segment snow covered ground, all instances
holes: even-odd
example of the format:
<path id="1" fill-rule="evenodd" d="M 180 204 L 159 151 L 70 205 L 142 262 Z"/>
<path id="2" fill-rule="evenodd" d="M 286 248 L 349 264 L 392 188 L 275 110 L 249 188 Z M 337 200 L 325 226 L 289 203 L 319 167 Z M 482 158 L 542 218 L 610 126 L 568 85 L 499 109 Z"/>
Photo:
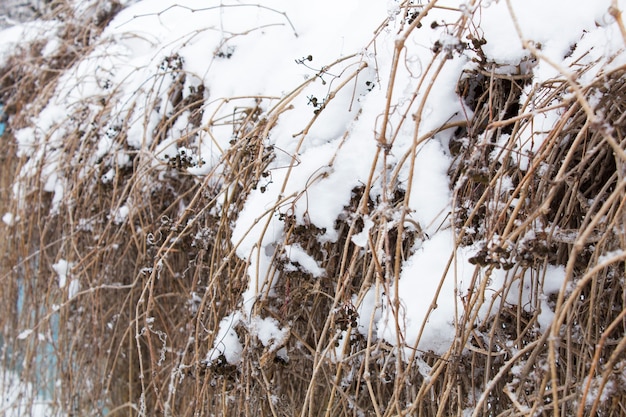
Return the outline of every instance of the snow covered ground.
<path id="1" fill-rule="evenodd" d="M 406 349 L 407 356 L 414 348 L 444 353 L 454 341 L 462 294 L 469 290 L 476 268 L 468 261 L 477 251 L 476 247 L 457 248 L 449 220 L 453 192 L 447 172 L 452 160 L 447 144 L 455 129 L 440 129 L 472 116 L 454 90 L 464 71 L 475 67 L 476 50 L 459 47 L 461 40 L 453 30 L 460 19 L 470 19 L 476 34 L 487 41 L 482 48 L 485 58 L 514 69 L 528 64 L 530 53 L 521 40 L 541 46 L 541 58 L 532 63 L 532 85 L 565 74 L 572 63 L 598 63 L 585 75 L 591 78 L 601 67 L 624 65 L 623 38 L 609 9 L 612 5 L 623 9 L 626 2 L 576 0 L 424 1 L 414 1 L 411 10 L 417 14 L 434 4 L 421 28 L 402 38 L 410 22 L 405 15 L 404 2 L 372 0 L 315 1 L 261 0 L 257 3 L 180 0 L 141 0 L 121 11 L 100 36 L 94 49 L 63 75 L 53 98 L 28 127 L 14 133 L 19 145 L 19 154 L 32 157 L 20 173 L 24 178 L 41 174 L 56 205 L 63 201 L 68 185 L 60 163 L 65 133 L 77 127 L 68 122 L 68 115 L 82 110 L 97 115 L 101 96 L 114 103 L 109 125 L 102 128 L 93 162 L 107 160 L 111 170 L 100 181 L 111 181 L 119 168 L 132 163 L 127 150 L 153 150 L 155 166 L 182 152 L 201 162 L 187 169 L 199 179 L 211 172 L 231 144 L 231 127 L 214 127 L 210 133 L 200 131 L 187 146 L 179 146 L 179 138 L 187 135 L 190 113 L 184 113 L 164 138 L 153 137 L 160 117 L 173 109 L 163 98 L 177 80 L 167 75 L 181 65 L 187 74 L 182 91 L 183 99 L 202 86 L 205 103 L 202 124 L 234 113 L 237 107 L 253 105 L 255 97 L 263 97 L 261 119 L 275 106 L 289 105 L 266 137 L 266 145 L 279 150 L 270 165 L 268 182 L 251 193 L 234 227 L 233 239 L 239 257 L 249 260 L 249 284 L 240 308 L 222 320 L 217 343 L 206 359 L 210 362 L 223 354 L 230 363 L 238 363 L 243 345 L 232 328 L 240 321 L 265 344 L 275 343 L 286 333 L 274 319 L 254 317 L 252 305 L 272 285 L 271 264 L 274 252 L 284 239 L 283 221 L 273 207 L 287 207 L 299 224 L 311 224 L 324 231 L 321 241 L 336 241 L 335 222 L 350 203 L 351 191 L 368 183 L 373 201 L 389 201 L 387 191 L 401 187 L 410 197 L 403 213 L 381 205 L 364 217 L 364 229 L 351 240 L 365 250 L 372 250 L 366 235 L 374 217 L 387 210 L 390 224 L 402 219 L 413 232 L 417 224 L 428 238 L 417 242 L 411 256 L 403 261 L 399 280 L 385 288 L 375 284 L 363 299 L 352 298 L 359 311 L 358 329 L 365 335 L 372 326 L 375 336 Z M 43 38 L 48 42 L 42 53 L 53 53 L 61 44 L 52 22 L 37 21 L 0 31 L 0 58 L 26 39 Z M 562 267 L 550 267 L 543 278 L 540 324 L 544 331 L 553 317 L 545 298 L 560 289 L 566 273 Z M 559 114 L 541 113 L 523 146 L 526 151 L 537 151 Z M 315 278 L 324 274 L 323 268 L 300 246 L 285 247 L 288 260 Z M 497 293 L 508 278 L 502 269 L 493 273 L 487 292 Z M 518 292 L 508 293 L 509 302 L 518 303 L 529 295 L 522 276 Z M 130 121 L 125 147 L 115 141 L 116 126 Z M 130 201 L 113 215 L 122 223 L 134 209 Z M 392 313 L 396 294 L 402 307 L 398 317 Z M 47 163 L 44 172 L 33 170 L 42 159 Z M 435 57 L 434 44 L 449 52 Z M 391 109 L 388 120 L 383 117 L 384 109 Z M 52 151 L 42 153 L 44 141 Z M 529 161 L 519 158 L 522 170 Z M 398 52 L 398 42 L 406 43 Z"/>

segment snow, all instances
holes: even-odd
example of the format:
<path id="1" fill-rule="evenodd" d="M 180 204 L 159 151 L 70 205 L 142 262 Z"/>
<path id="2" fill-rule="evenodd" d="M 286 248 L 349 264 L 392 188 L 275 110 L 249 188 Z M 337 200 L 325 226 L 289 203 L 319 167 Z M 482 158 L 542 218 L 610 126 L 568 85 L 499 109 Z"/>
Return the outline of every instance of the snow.
<path id="1" fill-rule="evenodd" d="M 16 220 L 14 215 L 12 214 L 14 213 L 7 212 L 2 216 L 2 220 L 6 225 L 10 226 L 14 225 Z"/>
<path id="2" fill-rule="evenodd" d="M 51 409 L 49 402 L 40 399 L 28 397 L 28 393 L 33 392 L 31 384 L 22 382 L 18 374 L 0 369 L 0 371 L 3 376 L 0 380 L 0 412 L 6 417 L 18 417 L 27 415 L 33 417 L 41 417 L 53 415 Z"/>
<path id="3" fill-rule="evenodd" d="M 265 318 L 255 317 L 252 321 L 249 329 L 251 334 L 257 337 L 265 347 L 269 347 L 272 351 L 280 348 L 285 341 L 288 335 L 288 331 L 286 329 L 282 329 L 279 322 L 275 319 L 268 317 Z"/>
<path id="4" fill-rule="evenodd" d="M 569 52 L 570 48 L 576 44 L 582 38 L 584 31 L 592 31 L 598 22 L 606 19 L 611 0 L 599 0 L 591 2 L 585 0 L 555 1 L 530 0 L 525 2 L 517 1 L 511 1 L 515 19 L 519 25 L 522 36 L 526 39 L 531 40 L 537 45 L 542 45 L 543 53 L 560 63 Z M 514 22 L 506 1 L 492 2 L 480 15 L 479 25 L 489 43 L 484 46 L 484 51 L 489 57 L 498 62 L 514 64 L 519 64 L 522 59 L 528 57 L 528 52 L 521 49 L 521 42 L 518 34 L 514 27 Z M 538 75 L 540 82 L 548 78 L 551 74 Z"/>
<path id="5" fill-rule="evenodd" d="M 351 237 L 351 241 L 356 245 L 362 248 L 367 247 L 368 243 L 368 239 L 369 233 L 372 228 L 375 224 L 368 216 L 364 220 L 364 226 L 362 231 L 356 234 Z"/>
<path id="6" fill-rule="evenodd" d="M 59 261 L 55 263 L 52 267 L 57 274 L 58 278 L 58 282 L 59 288 L 64 288 L 66 284 L 67 278 L 73 265 L 64 259 L 60 259 Z"/>
<path id="7" fill-rule="evenodd" d="M 371 286 L 361 301 L 354 295 L 352 301 L 354 305 L 358 306 L 357 329 L 362 335 L 367 337 L 370 329 L 370 327 L 375 335 L 378 329 L 377 324 L 381 318 L 381 309 L 377 307 L 380 305 L 381 291 L 374 286 Z"/>
<path id="8" fill-rule="evenodd" d="M 378 336 L 390 342 L 395 342 L 400 339 L 404 339 L 409 347 L 427 348 L 439 353 L 445 352 L 449 347 L 455 336 L 453 321 L 455 317 L 455 280 L 446 274 L 447 266 L 453 253 L 452 246 L 453 235 L 449 230 L 433 235 L 431 239 L 424 242 L 423 247 L 405 262 L 397 290 L 402 302 L 399 327 L 402 334 L 398 336 L 390 309 L 386 311 L 378 325 Z M 396 289 L 392 287 L 387 297 L 390 301 Z M 428 330 L 422 334 L 422 326 L 426 323 Z"/>
<path id="9" fill-rule="evenodd" d="M 414 211 L 412 217 L 423 227 L 424 233 L 435 235 L 450 211 L 451 194 L 447 172 L 450 165 L 450 161 L 439 142 L 433 141 L 424 144 L 417 155 L 414 168 L 412 173 L 413 177 L 411 192 L 409 199 L 409 205 Z"/>
<path id="10" fill-rule="evenodd" d="M 291 107 L 279 119 L 266 141 L 278 151 L 270 166 L 271 178 L 264 187 L 251 193 L 234 226 L 232 242 L 239 257 L 248 260 L 249 284 L 240 311 L 233 311 L 220 322 L 215 344 L 206 359 L 210 363 L 223 356 L 230 363 L 239 363 L 244 348 L 235 327 L 243 325 L 266 346 L 278 348 L 288 332 L 274 319 L 255 317 L 252 306 L 274 283 L 273 258 L 284 238 L 283 223 L 272 209 L 278 201 L 301 224 L 311 224 L 324 231 L 320 241 L 336 242 L 335 222 L 350 201 L 352 190 L 367 183 L 372 166 L 389 173 L 409 195 L 409 218 L 421 226 L 428 237 L 403 263 L 399 281 L 385 293 L 373 286 L 360 301 L 353 295 L 359 313 L 358 331 L 366 335 L 371 325 L 375 336 L 395 345 L 400 339 L 407 347 L 444 353 L 455 339 L 455 323 L 476 268 L 468 262 L 474 248 L 455 248 L 455 238 L 448 220 L 452 199 L 447 171 L 452 161 L 446 146 L 452 132 L 448 128 L 421 142 L 419 136 L 466 117 L 466 111 L 454 89 L 464 70 L 472 67 L 471 56 L 454 53 L 438 73 L 426 67 L 433 55 L 431 47 L 435 39 L 454 48 L 455 39 L 443 26 L 414 32 L 407 41 L 406 55 L 393 86 L 387 85 L 399 28 L 399 1 L 355 0 L 305 2 L 281 0 L 261 0 L 259 6 L 236 3 L 202 8 L 193 0 L 142 0 L 128 6 L 108 25 L 92 52 L 63 75 L 53 99 L 33 122 L 33 127 L 15 132 L 20 154 L 32 156 L 21 172 L 23 179 L 42 174 L 46 191 L 54 194 L 52 211 L 66 198 L 67 179 L 54 149 L 61 149 L 65 131 L 76 128 L 67 116 L 82 105 L 91 114 L 100 110 L 96 97 L 107 96 L 115 105 L 108 126 L 103 127 L 93 160 L 108 159 L 110 167 L 100 179 L 104 183 L 114 180 L 115 168 L 131 163 L 125 148 L 154 153 L 155 165 L 182 150 L 205 163 L 188 170 L 200 178 L 211 171 L 232 140 L 230 127 L 215 128 L 211 138 L 199 135 L 197 150 L 177 146 L 177 140 L 186 134 L 187 115 L 178 121 L 164 139 L 154 138 L 155 127 L 162 116 L 173 111 L 167 101 L 157 105 L 158 97 L 166 97 L 181 64 L 188 73 L 183 92 L 205 85 L 204 124 L 254 102 L 252 96 L 262 96 L 263 113 L 284 99 Z M 584 51 L 592 51 L 585 59 L 604 63 L 624 45 L 607 11 L 611 0 L 512 0 L 514 19 L 504 1 L 486 2 L 471 18 L 487 41 L 484 50 L 487 59 L 516 66 L 529 59 L 513 23 L 515 19 L 525 39 L 532 40 L 547 58 L 566 67 Z M 545 330 L 552 320 L 552 311 L 546 296 L 560 290 L 565 275 L 561 267 L 549 267 L 542 278 L 542 299 L 530 300 L 529 276 L 518 277 L 519 285 L 501 301 L 541 306 L 540 327 Z M 7 28 L 0 36 L 0 60 L 9 55 L 17 43 L 48 36 L 46 54 L 58 47 L 54 22 L 35 21 Z M 557 110 L 534 115 L 534 130 L 526 133 L 520 148 L 519 168 L 525 171 L 530 163 L 526 153 L 537 150 L 560 116 Z M 282 247 L 289 261 L 316 278 L 324 276 L 324 270 L 301 246 L 295 244 Z M 393 114 L 385 138 L 391 149 L 384 163 L 379 156 L 379 135 L 388 91 L 392 93 Z M 543 60 L 533 68 L 533 84 L 558 76 L 559 70 Z M 456 21 L 463 13 L 435 8 L 426 21 Z M 372 221 L 365 217 L 365 228 L 351 238 L 354 244 L 367 250 Z M 60 288 L 65 287 L 71 264 L 62 259 L 54 265 Z M 119 225 L 134 213 L 131 200 L 110 214 Z M 126 117 L 133 120 L 123 145 L 117 135 L 116 123 Z M 494 294 L 506 283 L 506 274 L 500 271 L 489 277 Z M 387 185 L 381 175 L 374 180 L 371 192 L 375 198 Z M 313 97 L 319 102 L 337 92 L 315 119 Z M 387 15 L 394 18 L 373 43 L 374 32 Z M 399 296 L 398 328 L 392 307 L 396 292 Z M 79 282 L 72 280 L 68 288 L 70 299 L 79 289 Z M 2 217 L 6 225 L 21 221 L 8 213 Z M 500 189 L 506 193 L 513 186 L 504 179 Z M 418 121 L 401 121 L 405 115 L 415 116 Z M 44 155 L 41 151 L 43 144 L 54 150 Z M 420 77 L 427 79 L 415 94 Z M 445 2 L 457 8 L 465 2 Z M 35 169 L 44 160 L 43 172 Z M 611 65 L 622 65 L 622 57 Z M 346 81 L 350 87 L 338 89 Z"/>
<path id="11" fill-rule="evenodd" d="M 18 340 L 23 340 L 29 337 L 33 332 L 33 330 L 29 329 L 27 329 L 22 331 L 17 335 Z"/>
<path id="12" fill-rule="evenodd" d="M 322 277 L 325 273 L 324 269 L 320 267 L 316 261 L 298 244 L 294 244 L 292 245 L 285 245 L 284 248 L 288 258 L 316 278 Z M 297 267 L 291 266 L 295 269 Z"/>
<path id="13" fill-rule="evenodd" d="M 223 318 L 220 324 L 219 329 L 214 346 L 207 356 L 206 360 L 210 364 L 218 360 L 223 356 L 227 362 L 232 364 L 240 362 L 243 347 L 235 330 L 235 326 L 239 324 L 241 320 L 241 313 L 235 312 Z"/>

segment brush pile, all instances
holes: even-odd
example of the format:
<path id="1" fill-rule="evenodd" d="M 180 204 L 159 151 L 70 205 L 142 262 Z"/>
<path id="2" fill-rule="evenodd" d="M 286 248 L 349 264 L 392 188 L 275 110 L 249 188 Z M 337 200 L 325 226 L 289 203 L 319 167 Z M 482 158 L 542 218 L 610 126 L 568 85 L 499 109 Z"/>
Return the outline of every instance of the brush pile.
<path id="1" fill-rule="evenodd" d="M 167 19 L 168 13 L 190 15 L 238 12 L 243 19 L 249 5 L 196 8 L 184 2 L 152 12 L 128 12 L 116 1 L 54 5 L 48 24 L 56 43 L 38 34 L 0 62 L 0 98 L 9 122 L 1 140 L 0 211 L 0 309 L 0 358 L 4 370 L 13 369 L 33 388 L 19 402 L 22 411 L 43 397 L 58 415 L 273 416 L 617 416 L 626 414 L 626 73 L 625 36 L 609 53 L 590 46 L 586 35 L 557 63 L 540 43 L 518 36 L 526 54 L 516 60 L 497 60 L 478 22 L 490 9 L 479 1 L 455 9 L 432 2 L 402 1 L 385 17 L 361 52 L 334 58 L 318 68 L 316 54 L 296 59 L 296 65 L 312 73 L 290 91 L 275 94 L 226 95 L 223 84 L 205 75 L 237 59 L 246 46 L 242 38 L 273 25 L 223 34 L 202 67 L 189 61 L 190 49 L 205 29 L 194 30 L 150 56 L 143 67 L 126 56 L 119 46 L 160 42 L 118 29 L 130 21 Z M 273 17 L 290 39 L 301 39 L 288 13 L 262 6 L 254 8 Z M 617 8 L 606 27 L 626 34 Z M 317 204 L 325 192 L 342 196 L 332 203 Z M 422 32 L 438 34 L 425 48 Z M 340 132 L 326 133 L 340 119 Z"/>

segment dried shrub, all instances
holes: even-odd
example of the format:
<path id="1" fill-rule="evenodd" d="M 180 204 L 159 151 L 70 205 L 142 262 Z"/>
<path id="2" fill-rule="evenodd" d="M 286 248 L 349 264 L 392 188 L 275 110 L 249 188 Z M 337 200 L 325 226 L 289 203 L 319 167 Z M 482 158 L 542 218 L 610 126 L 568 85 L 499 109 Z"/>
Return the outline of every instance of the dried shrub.
<path id="1" fill-rule="evenodd" d="M 475 415 L 619 415 L 624 413 L 624 247 L 624 68 L 601 72 L 572 99 L 572 84 L 564 77 L 531 86 L 534 58 L 513 69 L 487 60 L 481 48 L 485 41 L 473 35 L 464 14 L 452 26 L 460 42 L 434 45 L 432 62 L 421 80 L 436 79 L 450 57 L 470 51 L 477 65 L 458 80 L 457 94 L 474 116 L 467 120 L 446 123 L 431 132 L 419 132 L 415 146 L 397 159 L 408 166 L 415 160 L 417 147 L 444 131 L 454 131 L 447 148 L 454 159 L 448 173 L 454 196 L 451 218 L 458 249 L 476 248 L 470 260 L 477 268 L 468 294 L 459 294 L 463 308 L 457 317 L 455 341 L 445 354 L 419 351 L 399 339 L 395 345 L 373 335 L 374 329 L 359 329 L 359 305 L 371 289 L 389 293 L 399 279 L 402 264 L 428 236 L 407 214 L 410 191 L 398 180 L 400 168 L 385 174 L 380 197 L 370 194 L 372 183 L 353 189 L 351 199 L 333 225 L 338 239 L 331 243 L 321 238 L 326 231 L 295 216 L 293 206 L 308 190 L 265 209 L 282 220 L 284 238 L 275 249 L 270 268 L 273 279 L 251 309 L 255 317 L 273 318 L 289 333 L 278 345 L 265 346 L 244 322 L 232 327 L 242 344 L 242 361 L 236 366 L 223 356 L 207 361 L 223 319 L 240 308 L 248 284 L 247 261 L 237 256 L 231 230 L 252 190 L 263 192 L 272 174 L 268 168 L 278 152 L 268 141 L 272 128 L 296 98 L 309 101 L 314 110 L 300 140 L 340 89 L 351 87 L 345 81 L 324 98 L 304 97 L 300 87 L 282 98 L 260 97 L 235 98 L 243 104 L 227 117 L 218 109 L 203 126 L 209 89 L 202 84 L 186 89 L 189 74 L 180 55 L 165 56 L 160 66 L 169 86 L 150 105 L 173 109 L 158 120 L 150 149 L 134 149 L 126 140 L 132 121 L 120 114 L 111 125 L 111 106 L 104 100 L 96 129 L 88 129 L 77 111 L 74 132 L 64 139 L 62 165 L 69 183 L 64 201 L 55 203 L 38 176 L 24 179 L 17 176 L 30 157 L 16 157 L 14 139 L 3 139 L 0 212 L 12 212 L 22 220 L 2 227 L 7 239 L 0 241 L 4 340 L 2 358 L 5 368 L 22 364 L 23 379 L 50 388 L 56 406 L 67 413 L 122 415 L 334 415 L 457 415 L 469 411 Z M 52 9 L 67 22 L 61 37 L 68 43 L 53 56 L 41 58 L 37 44 L 15 56 L 2 73 L 2 97 L 14 128 L 23 127 L 50 99 L 57 76 L 87 53 L 95 37 L 120 6 L 114 1 L 106 12 L 95 14 L 95 25 L 81 25 L 61 7 Z M 201 177 L 192 176 L 188 169 L 203 166 L 197 155 L 197 135 L 226 126 L 232 131 L 232 141 L 213 170 Z M 529 154 L 523 142 L 537 112 L 560 111 L 559 120 L 538 149 Z M 92 161 L 97 134 L 104 129 L 131 162 L 121 165 L 108 155 L 74 173 L 72 161 Z M 422 27 L 425 7 L 404 1 L 402 32 L 407 36 Z M 567 286 L 544 300 L 542 287 L 548 268 L 565 267 Z M 189 132 L 178 139 L 179 151 L 173 155 L 154 155 L 184 116 Z M 285 251 L 294 244 L 311 257 L 324 272 L 318 277 L 288 258 Z M 485 295 L 493 271 L 506 271 L 500 298 Z M 60 285 L 54 272 L 62 258 L 71 265 L 65 287 Z M 502 301 L 520 288 L 529 293 L 530 305 Z M 379 135 L 379 160 L 386 162 L 394 141 Z M 554 309 L 555 319 L 546 330 L 540 323 L 544 306 Z M 372 222 L 364 247 L 351 238 L 364 231 L 366 220 Z M 39 375 L 42 356 L 57 375 Z M 354 65 L 343 76 L 351 81 L 364 67 Z M 390 316 L 398 322 L 400 305 L 389 303 Z M 394 109 L 381 109 L 385 127 Z M 404 115 L 392 131 L 397 132 L 411 118 Z M 605 391 L 615 400 L 602 402 L 597 394 Z M 22 329 L 33 329 L 34 336 L 17 337 Z M 74 281 L 81 283 L 75 294 L 67 293 Z M 228 50 L 216 52 L 215 58 L 230 58 Z M 14 185 L 27 192 L 14 199 Z M 413 130 L 419 128 L 420 113 L 415 113 Z M 393 72 L 403 64 L 398 52 Z M 597 117 L 587 111 L 594 100 Z M 111 181 L 101 181 L 112 169 Z"/>

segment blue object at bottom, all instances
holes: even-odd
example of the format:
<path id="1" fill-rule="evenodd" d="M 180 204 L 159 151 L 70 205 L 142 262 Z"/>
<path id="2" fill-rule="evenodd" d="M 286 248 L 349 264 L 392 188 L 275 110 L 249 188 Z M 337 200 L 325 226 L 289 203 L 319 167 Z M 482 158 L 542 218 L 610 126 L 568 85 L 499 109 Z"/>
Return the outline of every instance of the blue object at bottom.
<path id="1" fill-rule="evenodd" d="M 3 109 L 3 105 L 4 104 L 0 103 L 0 136 L 2 136 L 5 130 L 4 114 Z"/>

